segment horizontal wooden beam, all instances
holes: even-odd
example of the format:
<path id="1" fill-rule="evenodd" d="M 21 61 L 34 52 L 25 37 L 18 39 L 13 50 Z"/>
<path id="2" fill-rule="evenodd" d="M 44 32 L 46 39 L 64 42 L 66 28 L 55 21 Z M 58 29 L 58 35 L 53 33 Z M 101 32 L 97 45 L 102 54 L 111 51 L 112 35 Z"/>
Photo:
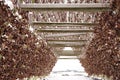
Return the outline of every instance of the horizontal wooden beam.
<path id="1" fill-rule="evenodd" d="M 80 35 L 86 35 L 86 33 L 64 33 L 60 34 L 54 34 L 50 35 L 52 34 L 48 35 L 45 35 L 46 38 L 59 37 L 72 36 L 77 35 L 75 36 Z"/>
<path id="2" fill-rule="evenodd" d="M 55 47 L 85 47 L 85 45 L 61 45 L 63 44 L 59 45 L 54 44 L 52 45 L 52 44 L 48 46 Z"/>
<path id="3" fill-rule="evenodd" d="M 54 53 L 58 56 L 78 56 L 82 53 L 80 51 L 76 51 L 68 50 L 64 50 L 62 51 L 55 51 Z"/>
<path id="4" fill-rule="evenodd" d="M 76 49 L 70 50 L 64 50 L 65 46 L 63 49 L 55 49 L 52 51 L 59 52 L 63 51 L 70 52 L 72 51 L 72 55 L 74 51 L 75 54 L 77 52 L 81 52 L 81 48 L 78 49 L 80 50 L 74 50 Z"/>
<path id="5" fill-rule="evenodd" d="M 81 54 L 55 54 L 58 56 L 79 56 Z"/>
<path id="6" fill-rule="evenodd" d="M 79 45 L 73 44 L 48 44 L 49 46 L 54 47 L 85 47 L 85 44 L 77 44 Z"/>
<path id="7" fill-rule="evenodd" d="M 109 10 L 110 4 L 106 3 L 89 3 L 75 4 L 42 4 L 36 3 L 32 4 L 34 3 L 31 3 L 27 4 L 20 4 L 21 9 L 27 10 L 31 10 L 34 11 L 32 10 L 36 11 L 40 10 L 40 11 L 44 10 L 42 11 L 48 10 L 46 11 L 51 10 L 61 10 L 64 11 L 62 10 L 73 11 L 77 11 L 75 10 L 80 11 L 102 11 Z"/>
<path id="8" fill-rule="evenodd" d="M 60 44 L 69 45 L 82 45 L 87 43 L 85 42 L 61 42 L 55 41 L 57 42 L 48 42 L 48 44 L 59 44 L 62 45 Z"/>
<path id="9" fill-rule="evenodd" d="M 99 24 L 97 23 L 84 23 L 70 22 L 45 22 L 36 21 L 32 22 L 32 25 L 43 26 L 97 26 Z"/>
<path id="10" fill-rule="evenodd" d="M 78 32 L 76 33 L 85 32 L 93 32 L 95 30 L 85 29 L 40 29 L 36 31 L 39 32 L 60 32 L 65 33 L 68 32 L 66 33 L 71 32 Z"/>
<path id="11" fill-rule="evenodd" d="M 75 40 L 49 40 L 49 39 L 45 41 L 50 42 L 86 42 L 88 40 L 77 40 L 79 39 Z"/>

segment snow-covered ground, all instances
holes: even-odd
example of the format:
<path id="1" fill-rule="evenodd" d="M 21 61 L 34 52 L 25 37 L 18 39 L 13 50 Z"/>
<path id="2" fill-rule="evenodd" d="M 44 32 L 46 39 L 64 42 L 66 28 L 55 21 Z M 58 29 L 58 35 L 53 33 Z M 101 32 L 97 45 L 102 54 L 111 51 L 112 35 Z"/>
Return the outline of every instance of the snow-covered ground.
<path id="1" fill-rule="evenodd" d="M 60 76 L 56 75 L 58 76 L 51 76 L 45 79 L 48 80 L 93 80 L 89 78 L 88 77 L 80 76 Z"/>
<path id="2" fill-rule="evenodd" d="M 53 69 L 53 73 L 55 70 L 56 72 L 59 71 L 69 71 L 67 70 L 74 71 L 84 71 L 84 69 L 81 65 L 79 60 L 77 59 L 58 59 L 58 60 Z"/>
<path id="3" fill-rule="evenodd" d="M 54 68 L 53 69 L 53 70 L 50 75 L 45 79 L 48 80 L 93 80 L 91 79 L 87 77 L 86 78 L 87 74 L 84 70 L 84 69 L 81 65 L 78 59 L 59 59 L 56 64 Z"/>

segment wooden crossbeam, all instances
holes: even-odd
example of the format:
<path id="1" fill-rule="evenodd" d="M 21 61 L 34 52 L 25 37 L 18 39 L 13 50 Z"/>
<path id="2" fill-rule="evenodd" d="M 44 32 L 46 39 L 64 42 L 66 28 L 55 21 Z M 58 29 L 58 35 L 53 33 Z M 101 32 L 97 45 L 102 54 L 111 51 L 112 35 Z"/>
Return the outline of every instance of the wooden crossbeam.
<path id="1" fill-rule="evenodd" d="M 88 40 L 77 40 L 79 39 L 75 40 L 51 40 L 53 39 L 49 40 L 49 39 L 45 41 L 50 42 L 86 42 Z"/>
<path id="2" fill-rule="evenodd" d="M 85 47 L 85 45 L 66 45 L 60 44 L 62 45 L 52 44 L 54 45 L 50 44 L 51 47 Z"/>
<path id="3" fill-rule="evenodd" d="M 72 51 L 72 55 L 74 51 L 75 54 L 77 52 L 81 52 L 83 50 L 78 49 L 80 50 L 76 50 L 71 47 L 73 50 L 64 50 L 65 46 L 63 49 L 55 49 L 52 51 L 59 52 L 63 51 L 70 52 Z"/>
<path id="4" fill-rule="evenodd" d="M 68 32 L 66 33 L 71 32 L 78 32 L 76 33 L 85 32 L 93 32 L 95 30 L 85 29 L 40 29 L 36 31 L 39 32 L 60 32 L 65 33 Z"/>
<path id="5" fill-rule="evenodd" d="M 55 54 L 58 56 L 79 56 L 80 55 L 80 51 L 79 54 L 65 54 L 67 53 L 59 54 Z"/>
<path id="6" fill-rule="evenodd" d="M 52 34 L 48 35 L 45 35 L 46 38 L 59 37 L 72 36 L 77 35 L 75 36 L 80 35 L 86 35 L 86 33 L 64 33 L 60 34 L 54 34 L 50 35 Z"/>
<path id="7" fill-rule="evenodd" d="M 85 42 L 61 42 L 55 41 L 57 42 L 48 42 L 48 44 L 58 44 L 63 45 L 61 44 L 66 45 L 82 45 L 87 43 Z"/>
<path id="8" fill-rule="evenodd" d="M 40 11 L 44 10 L 42 11 L 48 10 L 46 11 L 52 10 L 56 10 L 54 11 L 61 10 L 64 11 L 62 10 L 76 11 L 76 10 L 79 11 L 104 11 L 109 10 L 110 4 L 108 3 L 89 3 L 75 4 L 42 4 L 36 3 L 32 4 L 34 3 L 30 3 L 28 4 L 20 4 L 21 9 L 28 10 L 37 11 L 41 10 Z"/>
<path id="9" fill-rule="evenodd" d="M 85 44 L 79 44 L 81 45 L 77 44 L 78 45 L 74 44 L 48 44 L 49 46 L 54 47 L 85 47 Z"/>
<path id="10" fill-rule="evenodd" d="M 70 22 L 45 22 L 36 21 L 32 22 L 32 25 L 37 26 L 97 26 L 99 24 L 97 23 L 84 23 Z"/>
<path id="11" fill-rule="evenodd" d="M 79 56 L 81 52 L 79 51 L 74 51 L 64 50 L 66 51 L 62 50 L 64 51 L 55 51 L 54 53 L 58 56 Z"/>
<path id="12" fill-rule="evenodd" d="M 83 47 L 87 44 L 83 42 L 84 43 L 76 42 L 49 42 L 48 45 L 50 45 L 52 48 L 52 46 L 56 46 L 57 48 L 57 46 L 62 47 Z"/>

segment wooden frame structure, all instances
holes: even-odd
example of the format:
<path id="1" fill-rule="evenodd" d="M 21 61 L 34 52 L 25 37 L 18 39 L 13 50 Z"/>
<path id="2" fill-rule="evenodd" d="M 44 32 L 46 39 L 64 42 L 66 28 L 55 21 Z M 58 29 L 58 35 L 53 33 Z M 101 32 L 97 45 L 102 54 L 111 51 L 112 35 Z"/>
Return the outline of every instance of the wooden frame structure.
<path id="1" fill-rule="evenodd" d="M 106 11 L 110 10 L 110 4 L 108 3 L 88 3 L 72 4 L 43 4 L 35 3 L 21 4 L 19 0 L 18 0 L 20 8 L 24 10 L 35 11 L 82 11 L 91 12 Z M 84 47 L 86 46 L 85 42 L 88 42 L 85 40 L 55 40 L 49 39 L 47 38 L 55 37 L 71 36 L 72 35 L 81 35 L 87 33 L 85 32 L 90 33 L 91 33 L 95 30 L 87 29 L 89 30 L 85 29 L 61 29 L 57 28 L 59 29 L 40 29 L 36 31 L 39 32 L 49 32 L 60 33 L 60 32 L 65 34 L 57 35 L 59 34 L 49 35 L 45 36 L 47 39 L 48 45 L 52 47 L 72 47 L 76 48 L 80 47 L 78 48 Z M 31 23 L 34 26 L 87 26 L 85 27 L 89 26 L 91 27 L 96 26 L 99 24 L 97 23 L 77 23 L 73 22 L 75 23 L 65 22 L 49 22 L 51 23 L 47 22 L 33 21 L 29 23 Z M 56 54 L 60 56 L 77 56 L 82 52 L 78 51 L 73 51 L 71 52 L 67 51 L 56 51 Z M 61 59 L 77 59 L 77 57 L 72 57 L 70 58 L 58 58 Z M 71 34 L 66 34 L 68 33 L 73 33 Z"/>
<path id="2" fill-rule="evenodd" d="M 25 10 L 29 10 L 34 11 L 32 10 L 36 11 L 40 11 L 38 10 L 42 11 L 46 11 L 44 10 L 50 11 L 50 10 L 54 11 L 52 10 L 56 11 L 60 10 L 64 11 L 62 10 L 66 11 L 65 10 L 69 11 L 67 10 L 72 11 L 105 11 L 111 9 L 109 8 L 110 4 L 106 3 L 89 3 L 75 4 L 53 4 L 55 5 L 51 4 L 42 4 L 36 3 L 32 4 L 34 3 L 30 3 L 28 4 L 20 4 L 20 7 Z"/>
<path id="3" fill-rule="evenodd" d="M 84 23 L 70 22 L 43 22 L 37 21 L 33 21 L 32 24 L 34 26 L 97 26 L 99 24 L 97 23 Z"/>

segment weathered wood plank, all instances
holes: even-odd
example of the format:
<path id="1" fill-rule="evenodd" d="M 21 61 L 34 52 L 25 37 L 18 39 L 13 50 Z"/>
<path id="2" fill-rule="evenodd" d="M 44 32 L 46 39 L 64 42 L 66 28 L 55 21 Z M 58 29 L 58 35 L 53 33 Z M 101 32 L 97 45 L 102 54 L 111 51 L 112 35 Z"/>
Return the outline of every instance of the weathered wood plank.
<path id="1" fill-rule="evenodd" d="M 49 40 L 48 38 L 47 42 L 86 42 L 88 40 Z"/>
<path id="2" fill-rule="evenodd" d="M 49 46 L 54 47 L 85 47 L 85 44 L 78 45 L 74 44 L 48 44 Z"/>
<path id="3" fill-rule="evenodd" d="M 42 22 L 38 21 L 34 21 L 33 20 L 32 25 L 37 26 L 97 26 L 99 24 L 97 23 L 84 23 L 70 22 Z"/>
<path id="4" fill-rule="evenodd" d="M 102 11 L 109 10 L 110 4 L 108 3 L 91 3 L 87 4 L 89 3 L 75 4 L 45 4 L 33 3 L 35 4 L 31 3 L 33 4 L 30 3 L 28 4 L 20 4 L 20 6 L 22 9 L 29 10 L 45 10 L 43 11 L 48 10 L 68 10 L 72 11 L 70 10 L 74 11 L 72 10 L 77 11 L 75 10 L 81 11 L 79 10 L 86 11 L 92 11 L 90 10 L 95 11 L 97 10 L 98 11 Z"/>
<path id="5" fill-rule="evenodd" d="M 82 32 L 93 32 L 94 30 L 87 29 L 89 30 L 85 29 L 40 29 L 36 31 L 39 32 L 60 32 L 64 33 L 68 32 L 66 33 L 71 32 L 79 32 L 77 33 Z"/>
<path id="6" fill-rule="evenodd" d="M 73 36 L 77 35 L 75 36 L 80 35 L 88 35 L 85 33 L 64 33 L 60 34 L 54 34 L 50 35 L 52 34 L 48 35 L 45 35 L 46 39 L 47 38 L 59 37 L 72 36 Z M 49 40 L 48 39 L 48 41 L 49 41 Z"/>

